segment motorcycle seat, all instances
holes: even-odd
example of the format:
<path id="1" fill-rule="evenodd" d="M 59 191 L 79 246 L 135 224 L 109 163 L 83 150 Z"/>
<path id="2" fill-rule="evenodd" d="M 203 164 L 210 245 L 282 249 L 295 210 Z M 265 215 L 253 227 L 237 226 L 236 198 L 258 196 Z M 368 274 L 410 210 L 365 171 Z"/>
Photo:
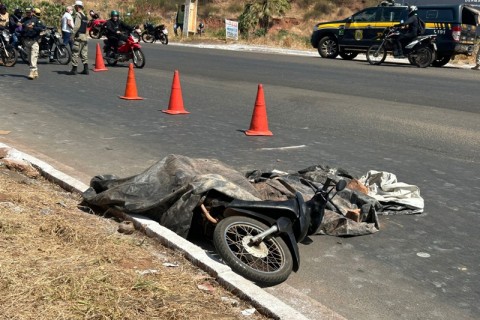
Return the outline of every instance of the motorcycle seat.
<path id="1" fill-rule="evenodd" d="M 234 200 L 228 204 L 227 208 L 232 209 L 241 209 L 259 212 L 278 211 L 290 212 L 296 215 L 299 211 L 298 206 L 298 200 L 295 198 L 281 201 L 273 201 L 269 200 L 263 201 L 254 201 Z"/>

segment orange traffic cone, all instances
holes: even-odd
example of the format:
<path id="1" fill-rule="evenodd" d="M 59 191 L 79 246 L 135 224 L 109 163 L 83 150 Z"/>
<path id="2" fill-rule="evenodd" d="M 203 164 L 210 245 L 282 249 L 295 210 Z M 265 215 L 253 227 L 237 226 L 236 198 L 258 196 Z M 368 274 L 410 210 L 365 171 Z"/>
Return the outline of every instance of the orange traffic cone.
<path id="1" fill-rule="evenodd" d="M 120 98 L 128 100 L 142 100 L 144 99 L 138 96 L 138 95 L 135 78 L 133 68 L 133 64 L 131 63 L 130 62 L 128 76 L 126 85 L 125 94 L 124 96 L 120 96 Z"/>
<path id="2" fill-rule="evenodd" d="M 169 114 L 175 115 L 178 114 L 187 114 L 191 113 L 187 111 L 184 108 L 181 88 L 178 70 L 174 70 L 174 76 L 171 89 L 171 93 L 169 103 L 168 110 L 162 110 L 162 112 Z"/>
<path id="3" fill-rule="evenodd" d="M 249 130 L 245 131 L 245 135 L 264 136 L 273 136 L 272 132 L 268 128 L 268 124 L 266 108 L 262 84 L 259 84 L 258 87 L 257 95 L 254 110 L 251 121 L 250 128 Z"/>
<path id="4" fill-rule="evenodd" d="M 102 55 L 100 47 L 100 46 L 97 42 L 96 52 L 96 56 L 95 67 L 93 71 L 97 72 L 100 71 L 106 71 L 108 70 L 105 66 Z"/>

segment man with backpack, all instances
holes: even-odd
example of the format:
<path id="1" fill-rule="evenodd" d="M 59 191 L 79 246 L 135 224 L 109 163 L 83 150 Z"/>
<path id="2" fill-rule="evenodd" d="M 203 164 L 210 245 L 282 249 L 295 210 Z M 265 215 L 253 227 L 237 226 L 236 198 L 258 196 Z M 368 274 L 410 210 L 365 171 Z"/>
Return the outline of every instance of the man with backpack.
<path id="1" fill-rule="evenodd" d="M 403 55 L 403 44 L 406 44 L 425 31 L 424 29 L 424 25 L 419 18 L 417 14 L 418 8 L 412 5 L 408 7 L 408 18 L 405 22 L 397 25 L 407 32 L 399 35 L 396 40 L 396 48 L 394 48 L 394 58 L 405 58 Z"/>

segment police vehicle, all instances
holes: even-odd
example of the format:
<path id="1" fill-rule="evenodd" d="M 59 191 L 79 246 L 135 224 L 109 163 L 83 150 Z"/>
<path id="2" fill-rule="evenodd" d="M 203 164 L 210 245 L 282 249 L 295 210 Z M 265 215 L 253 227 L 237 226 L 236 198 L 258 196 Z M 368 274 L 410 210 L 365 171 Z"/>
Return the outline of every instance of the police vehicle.
<path id="1" fill-rule="evenodd" d="M 319 23 L 314 26 L 311 41 L 312 47 L 317 48 L 321 57 L 333 59 L 339 56 L 347 60 L 355 58 L 359 53 L 364 52 L 379 38 L 385 28 L 395 25 L 407 20 L 408 16 L 408 6 L 396 3 L 392 0 L 386 0 L 376 7 L 371 7 L 364 9 L 345 19 L 335 21 Z M 476 17 L 480 12 L 472 6 L 461 4 L 444 4 L 440 5 L 418 5 L 418 15 L 426 24 L 425 34 L 437 34 L 437 55 L 431 65 L 439 67 L 444 65 L 457 54 L 469 55 L 473 53 L 476 35 Z"/>

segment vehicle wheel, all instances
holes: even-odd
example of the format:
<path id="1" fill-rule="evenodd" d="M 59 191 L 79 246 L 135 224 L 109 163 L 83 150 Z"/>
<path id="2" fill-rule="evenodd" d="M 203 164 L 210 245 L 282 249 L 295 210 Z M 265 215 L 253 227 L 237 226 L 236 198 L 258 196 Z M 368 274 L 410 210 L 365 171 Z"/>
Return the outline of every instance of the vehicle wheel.
<path id="1" fill-rule="evenodd" d="M 368 48 L 366 56 L 369 63 L 373 65 L 378 65 L 382 63 L 383 63 L 386 58 L 387 53 L 384 46 L 377 45 L 373 45 Z"/>
<path id="2" fill-rule="evenodd" d="M 168 43 L 168 35 L 164 35 L 162 39 L 161 38 L 161 43 L 165 45 L 169 44 Z"/>
<path id="3" fill-rule="evenodd" d="M 89 36 L 93 39 L 100 39 L 101 35 L 101 34 L 98 29 L 94 28 L 91 28 L 89 32 Z"/>
<path id="4" fill-rule="evenodd" d="M 26 51 L 23 48 L 19 50 L 19 53 L 21 58 L 24 63 L 29 64 L 28 57 L 28 55 Z"/>
<path id="5" fill-rule="evenodd" d="M 348 51 L 342 51 L 338 54 L 343 58 L 341 59 L 348 60 L 353 60 L 358 54 L 358 52 Z"/>
<path id="6" fill-rule="evenodd" d="M 18 56 L 18 54 L 14 47 L 10 45 L 9 45 L 7 46 L 6 47 L 6 52 L 2 50 L 2 61 L 4 66 L 8 67 L 12 67 L 16 64 Z"/>
<path id="7" fill-rule="evenodd" d="M 141 36 L 142 40 L 147 43 L 153 43 L 155 39 L 154 40 L 154 36 L 148 33 L 148 31 L 144 31 Z"/>
<path id="8" fill-rule="evenodd" d="M 428 67 L 432 62 L 432 52 L 430 48 L 427 47 L 423 47 L 418 49 L 415 58 L 415 62 L 417 66 L 417 67 L 424 68 Z"/>
<path id="9" fill-rule="evenodd" d="M 105 60 L 109 66 L 114 66 L 116 65 L 118 61 L 116 59 L 108 57 L 107 55 L 105 58 Z"/>
<path id="10" fill-rule="evenodd" d="M 141 49 L 137 49 L 139 48 L 133 50 L 133 62 L 136 68 L 143 68 L 145 64 L 145 58 L 144 54 Z"/>
<path id="11" fill-rule="evenodd" d="M 333 59 L 337 57 L 338 53 L 338 44 L 336 39 L 332 37 L 328 36 L 322 38 L 319 42 L 318 47 L 318 51 L 321 57 L 324 58 L 328 58 Z"/>
<path id="12" fill-rule="evenodd" d="M 433 60 L 432 65 L 432 66 L 437 67 L 441 67 L 445 65 L 450 61 L 451 57 L 449 56 L 438 56 Z"/>
<path id="13" fill-rule="evenodd" d="M 62 65 L 66 65 L 70 63 L 71 59 L 71 53 L 69 49 L 64 45 L 57 45 L 56 49 L 55 47 L 55 52 L 54 54 L 56 61 Z"/>
<path id="14" fill-rule="evenodd" d="M 226 264 L 230 266 L 233 270 L 248 279 L 258 284 L 269 285 L 276 285 L 286 280 L 290 274 L 293 268 L 292 256 L 288 247 L 281 237 L 270 236 L 257 246 L 248 246 L 247 243 L 252 237 L 268 229 L 266 225 L 258 221 L 248 217 L 240 216 L 232 216 L 222 220 L 216 225 L 213 236 L 213 242 L 219 254 Z"/>

